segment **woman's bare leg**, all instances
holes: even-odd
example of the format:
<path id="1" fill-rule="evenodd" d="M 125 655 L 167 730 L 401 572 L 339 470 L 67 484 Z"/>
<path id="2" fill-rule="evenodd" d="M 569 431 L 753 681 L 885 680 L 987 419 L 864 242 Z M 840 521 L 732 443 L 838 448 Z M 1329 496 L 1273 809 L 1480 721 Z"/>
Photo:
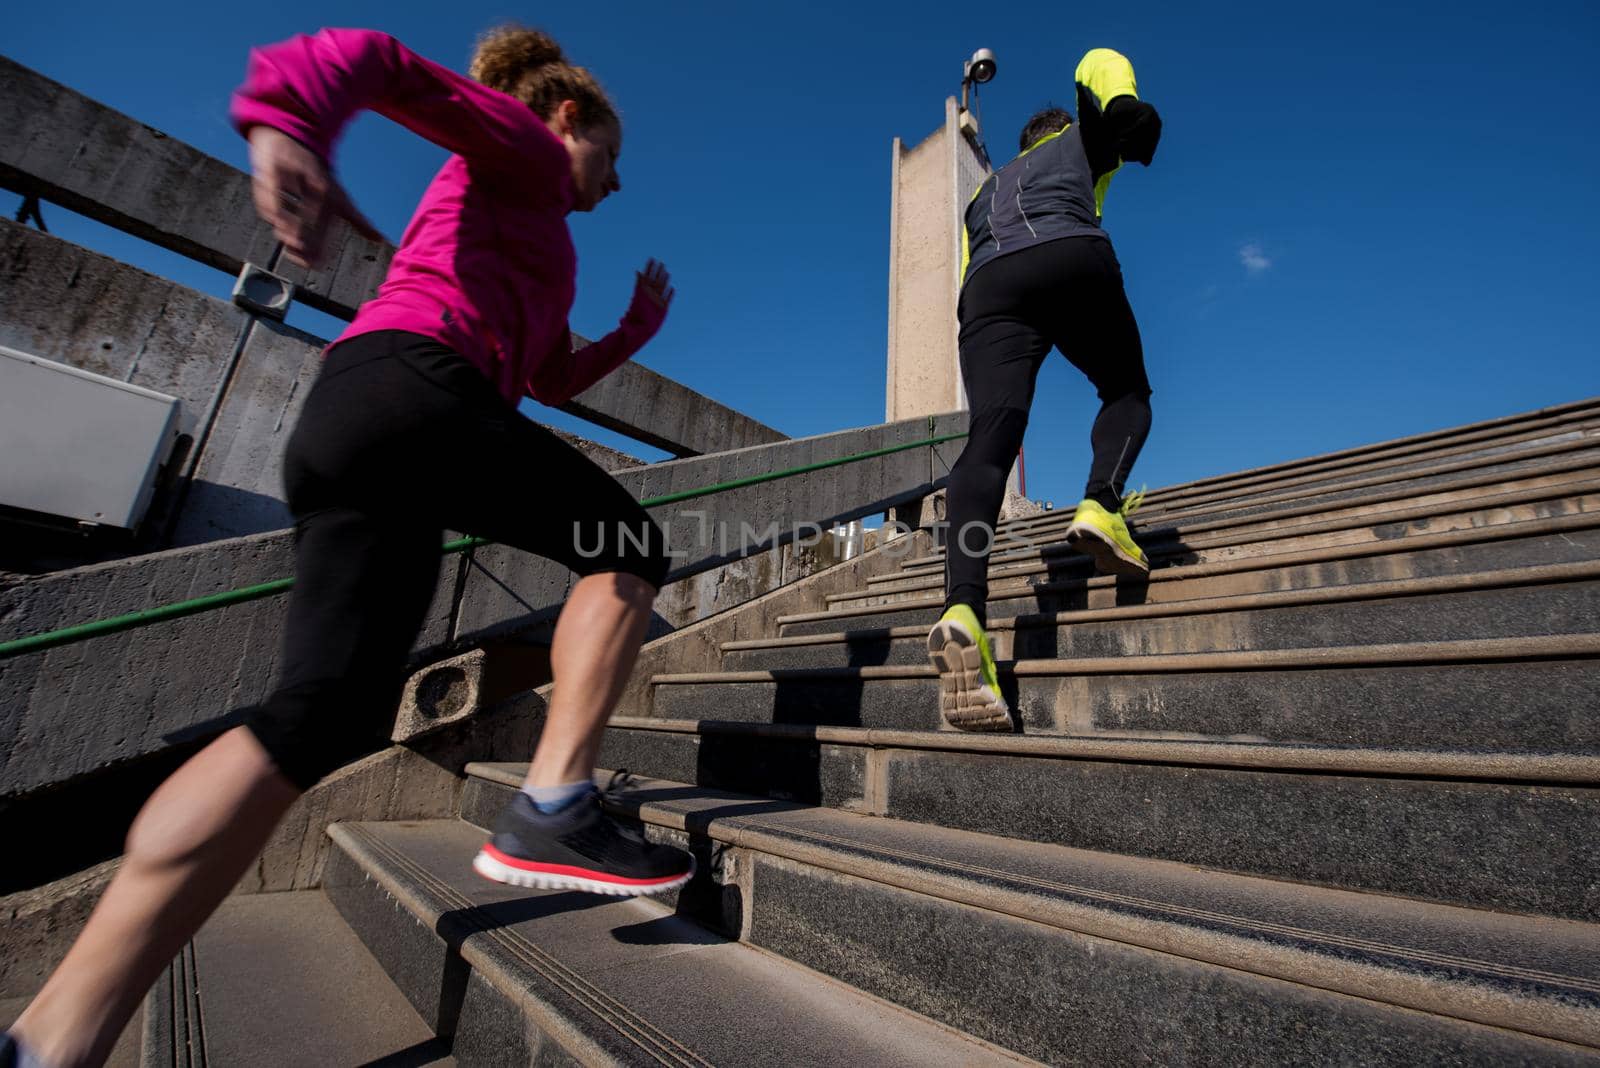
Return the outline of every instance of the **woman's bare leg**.
<path id="1" fill-rule="evenodd" d="M 241 878 L 300 791 L 282 776 L 250 731 L 237 727 L 218 738 L 169 777 L 144 805 L 129 832 L 121 866 L 72 949 L 10 1031 L 35 1053 L 57 1068 L 83 1068 L 102 1064 L 151 984 Z"/>
<path id="2" fill-rule="evenodd" d="M 591 777 L 605 725 L 633 667 L 649 621 L 657 589 L 647 581 L 626 573 L 603 573 L 582 578 L 575 584 L 557 623 L 552 650 L 554 689 L 541 737 L 529 769 L 527 784 L 534 787 L 558 786 Z"/>

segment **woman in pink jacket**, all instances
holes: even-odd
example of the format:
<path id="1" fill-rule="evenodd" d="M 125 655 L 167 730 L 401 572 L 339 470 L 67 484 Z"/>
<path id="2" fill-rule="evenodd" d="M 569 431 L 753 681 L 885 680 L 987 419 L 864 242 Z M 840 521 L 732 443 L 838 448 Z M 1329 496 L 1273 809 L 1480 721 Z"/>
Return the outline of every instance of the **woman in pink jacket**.
<path id="1" fill-rule="evenodd" d="M 618 330 L 574 353 L 567 325 L 577 267 L 565 215 L 592 209 L 621 186 L 615 169 L 622 135 L 616 112 L 596 80 L 538 31 L 507 26 L 482 38 L 466 78 L 430 62 L 376 31 L 328 30 L 256 51 L 233 105 L 234 123 L 249 141 L 258 209 L 296 261 L 315 264 L 330 222 L 339 215 L 370 231 L 329 173 L 333 147 L 344 124 L 363 107 L 383 114 L 453 152 L 424 195 L 378 294 L 332 346 L 285 452 L 285 481 L 296 524 L 297 567 L 278 688 L 267 703 L 184 765 L 156 791 L 131 828 L 121 868 L 71 952 L 0 1045 L 0 1054 L 60 1067 L 100 1064 L 150 984 L 246 870 L 289 805 L 322 776 L 382 744 L 406 660 L 436 586 L 443 529 L 463 530 L 559 561 L 579 574 L 557 624 L 551 656 L 557 685 L 525 786 L 507 808 L 473 864 L 487 878 L 522 885 L 626 894 L 654 893 L 684 884 L 693 872 L 688 853 L 647 843 L 604 813 L 591 780 L 601 733 L 635 659 L 668 564 L 662 533 L 624 489 L 581 454 L 515 411 L 523 395 L 559 405 L 624 363 L 659 329 L 673 295 L 665 269 L 650 261 Z"/>

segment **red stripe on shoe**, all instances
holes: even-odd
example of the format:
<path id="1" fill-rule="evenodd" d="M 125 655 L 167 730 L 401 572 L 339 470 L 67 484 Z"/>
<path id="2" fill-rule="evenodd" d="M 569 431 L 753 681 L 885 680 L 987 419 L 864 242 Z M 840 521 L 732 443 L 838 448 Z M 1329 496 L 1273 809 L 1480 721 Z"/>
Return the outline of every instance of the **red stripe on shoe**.
<path id="1" fill-rule="evenodd" d="M 631 878 L 581 867 L 535 862 L 511 856 L 499 850 L 487 841 L 481 849 L 492 858 L 510 867 L 523 871 L 588 879 L 617 885 L 648 886 L 669 883 L 689 874 L 688 870 L 670 875 L 656 878 Z"/>

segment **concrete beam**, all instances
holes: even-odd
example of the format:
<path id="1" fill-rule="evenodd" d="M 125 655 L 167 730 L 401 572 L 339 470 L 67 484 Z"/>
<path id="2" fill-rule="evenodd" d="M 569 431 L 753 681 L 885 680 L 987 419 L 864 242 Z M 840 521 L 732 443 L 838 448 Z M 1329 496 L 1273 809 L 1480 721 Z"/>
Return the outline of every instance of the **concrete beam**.
<path id="1" fill-rule="evenodd" d="M 627 363 L 561 408 L 591 422 L 679 456 L 705 454 L 786 440 L 786 435 L 635 362 Z M 578 337 L 575 342 L 580 348 L 588 342 Z"/>
<path id="2" fill-rule="evenodd" d="M 181 401 L 179 433 L 194 435 L 200 419 L 222 386 L 228 357 L 250 324 L 250 317 L 231 305 L 14 222 L 0 218 L 0 343 L 41 357 L 172 395 Z"/>
<path id="3" fill-rule="evenodd" d="M 278 242 L 253 209 L 249 175 L 6 58 L 0 56 L 0 183 L 21 193 L 31 193 L 232 274 L 246 262 L 273 267 Z M 276 268 L 302 287 L 299 297 L 307 303 L 345 318 L 374 292 L 388 266 L 392 248 L 360 237 L 341 222 L 329 245 L 328 268 L 304 273 L 286 262 Z"/>
<path id="4" fill-rule="evenodd" d="M 932 449 L 924 447 L 652 509 L 652 515 L 665 532 L 675 563 L 668 582 L 676 582 L 813 536 L 812 530 L 874 514 L 924 496 L 944 483 L 945 475 L 933 475 Z M 929 419 L 919 418 L 896 424 L 864 428 L 620 471 L 615 476 L 638 499 L 676 493 L 929 438 Z M 570 573 L 560 565 L 501 546 L 489 546 L 473 552 L 457 613 L 454 640 L 469 645 L 528 625 L 531 613 L 548 618 L 555 613 L 570 581 Z"/>
<path id="5" fill-rule="evenodd" d="M 278 259 L 276 240 L 253 211 L 249 175 L 0 55 L 0 186 L 40 197 L 235 275 L 246 261 L 269 267 L 297 284 L 296 299 L 347 320 L 377 289 L 395 252 L 392 246 L 362 238 L 340 222 L 330 237 L 326 265 L 310 272 Z M 639 365 L 629 364 L 566 406 L 567 411 L 677 455 L 692 455 L 783 439 L 783 434 Z"/>
<path id="6" fill-rule="evenodd" d="M 159 752 L 168 746 L 216 732 L 271 692 L 287 599 L 277 596 L 0 662 L 0 798 L 24 794 Z M 746 542 L 761 535 L 786 544 L 809 522 L 823 527 L 925 495 L 932 487 L 929 448 L 921 448 L 660 508 L 655 513 L 680 557 L 672 577 L 682 580 L 762 550 Z M 55 573 L 0 589 L 0 641 L 292 575 L 291 534 L 279 531 Z M 450 648 L 523 629 L 557 612 L 571 578 L 563 567 L 495 545 L 446 564 L 413 659 L 420 663 Z M 639 498 L 926 438 L 928 420 L 920 419 L 633 469 L 617 476 Z"/>

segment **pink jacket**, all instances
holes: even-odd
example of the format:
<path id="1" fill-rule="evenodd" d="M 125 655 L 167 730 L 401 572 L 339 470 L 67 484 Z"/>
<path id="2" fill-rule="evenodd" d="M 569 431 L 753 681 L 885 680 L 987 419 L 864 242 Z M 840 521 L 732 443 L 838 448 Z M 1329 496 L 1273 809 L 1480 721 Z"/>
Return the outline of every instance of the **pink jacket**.
<path id="1" fill-rule="evenodd" d="M 331 163 L 333 147 L 343 127 L 360 108 L 372 109 L 454 153 L 429 186 L 408 226 L 379 294 L 363 305 L 338 341 L 377 330 L 404 330 L 437 339 L 479 367 L 512 406 L 525 394 L 551 406 L 566 402 L 627 361 L 659 330 L 665 312 L 638 292 L 618 329 L 574 353 L 567 321 L 575 290 L 576 256 L 565 218 L 574 200 L 569 156 L 562 142 L 527 105 L 416 55 L 386 34 L 367 30 L 329 29 L 252 51 L 246 84 L 233 97 L 232 118 L 241 133 L 265 124 L 290 135 Z"/>

